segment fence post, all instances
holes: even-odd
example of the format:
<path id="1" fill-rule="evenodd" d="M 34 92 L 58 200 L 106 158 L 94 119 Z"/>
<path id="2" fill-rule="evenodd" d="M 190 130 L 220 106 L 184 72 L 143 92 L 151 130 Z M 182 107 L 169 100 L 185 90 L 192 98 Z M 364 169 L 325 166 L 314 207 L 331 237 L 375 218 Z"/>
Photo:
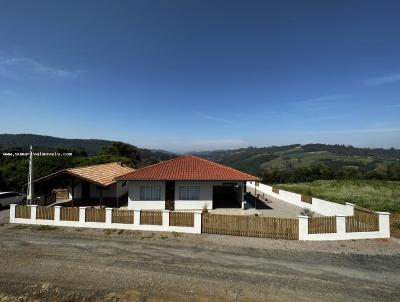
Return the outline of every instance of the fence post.
<path id="1" fill-rule="evenodd" d="M 141 223 L 140 218 L 141 214 L 140 216 L 141 210 L 139 209 L 133 209 L 134 213 L 134 224 L 135 226 L 139 226 Z"/>
<path id="2" fill-rule="evenodd" d="M 31 209 L 31 220 L 36 220 L 37 214 L 37 209 L 38 205 L 30 205 Z"/>
<path id="3" fill-rule="evenodd" d="M 162 225 L 164 229 L 165 227 L 167 231 L 169 227 L 169 215 L 170 211 L 168 210 L 162 210 Z"/>
<path id="4" fill-rule="evenodd" d="M 112 213 L 113 209 L 111 208 L 106 208 L 105 211 L 105 223 L 109 225 L 113 224 L 112 223 Z"/>
<path id="5" fill-rule="evenodd" d="M 390 238 L 390 213 L 386 212 L 376 212 L 377 216 L 378 214 L 379 224 L 379 232 L 380 232 L 382 237 L 385 238 Z"/>
<path id="6" fill-rule="evenodd" d="M 85 220 L 86 207 L 79 207 L 79 223 L 80 225 L 85 223 L 86 219 Z"/>
<path id="7" fill-rule="evenodd" d="M 10 219 L 10 223 L 14 223 L 15 222 L 16 206 L 18 205 L 14 204 L 10 204 L 10 216 L 9 214 Z"/>
<path id="8" fill-rule="evenodd" d="M 304 216 L 300 215 L 298 216 L 299 228 L 299 240 L 307 240 L 308 238 L 308 221 L 309 217 L 308 216 Z"/>
<path id="9" fill-rule="evenodd" d="M 346 215 L 349 216 L 353 216 L 354 214 L 354 204 L 346 202 L 345 204 L 346 206 Z"/>
<path id="10" fill-rule="evenodd" d="M 344 215 L 336 215 L 336 233 L 345 234 L 346 232 L 346 216 Z"/>
<path id="11" fill-rule="evenodd" d="M 54 221 L 56 222 L 60 222 L 60 216 L 61 210 L 61 206 L 54 206 Z"/>
<path id="12" fill-rule="evenodd" d="M 202 212 L 200 211 L 195 211 L 194 214 L 194 232 L 200 234 L 201 234 L 202 230 Z"/>

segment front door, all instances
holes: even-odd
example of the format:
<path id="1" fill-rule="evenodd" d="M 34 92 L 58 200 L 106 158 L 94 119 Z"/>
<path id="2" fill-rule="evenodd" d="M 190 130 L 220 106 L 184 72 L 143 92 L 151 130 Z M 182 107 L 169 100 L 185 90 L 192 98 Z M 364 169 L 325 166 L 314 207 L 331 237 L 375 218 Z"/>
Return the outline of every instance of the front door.
<path id="1" fill-rule="evenodd" d="M 167 210 L 174 211 L 175 207 L 175 182 L 173 181 L 166 181 L 165 198 L 165 209 Z"/>

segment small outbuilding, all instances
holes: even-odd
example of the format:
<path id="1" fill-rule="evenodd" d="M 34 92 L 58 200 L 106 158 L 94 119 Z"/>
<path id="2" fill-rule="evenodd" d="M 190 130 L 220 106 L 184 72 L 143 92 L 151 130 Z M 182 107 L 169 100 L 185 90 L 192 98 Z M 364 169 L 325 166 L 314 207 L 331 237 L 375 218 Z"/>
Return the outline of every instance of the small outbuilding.
<path id="1" fill-rule="evenodd" d="M 173 210 L 197 210 L 221 208 L 241 208 L 244 201 L 244 196 L 246 181 L 259 181 L 258 177 L 231 168 L 196 156 L 186 155 L 136 170 L 115 178 L 119 182 L 127 182 L 128 186 L 128 208 L 147 209 L 158 210 L 162 209 Z"/>
<path id="2" fill-rule="evenodd" d="M 135 170 L 118 162 L 99 164 L 81 167 L 71 168 L 65 169 L 37 179 L 34 182 L 36 196 L 39 196 L 39 203 L 43 205 L 48 205 L 58 203 L 69 204 L 73 206 L 90 205 L 104 205 L 117 207 L 127 202 L 127 197 L 128 189 L 125 181 L 117 182 L 115 178 Z"/>

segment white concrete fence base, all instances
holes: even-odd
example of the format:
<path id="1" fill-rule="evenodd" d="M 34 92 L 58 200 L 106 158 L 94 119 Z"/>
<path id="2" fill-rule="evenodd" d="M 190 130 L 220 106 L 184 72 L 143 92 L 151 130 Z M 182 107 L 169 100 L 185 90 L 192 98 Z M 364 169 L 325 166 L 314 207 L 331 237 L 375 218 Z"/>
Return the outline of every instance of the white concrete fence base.
<path id="1" fill-rule="evenodd" d="M 299 240 L 310 241 L 352 240 L 355 239 L 369 239 L 386 238 L 390 238 L 390 230 L 389 213 L 385 212 L 375 212 L 378 214 L 379 222 L 379 231 L 363 232 L 346 232 L 346 216 L 342 215 L 336 215 L 336 233 L 309 234 L 308 223 L 309 217 L 305 216 L 298 216 L 299 220 Z"/>
<path id="2" fill-rule="evenodd" d="M 169 226 L 169 211 L 167 210 L 162 211 L 162 225 L 148 225 L 140 224 L 140 209 L 134 209 L 134 224 L 112 223 L 112 208 L 105 208 L 105 222 L 86 222 L 86 207 L 79 207 L 79 221 L 68 221 L 60 220 L 61 206 L 54 206 L 54 220 L 37 219 L 36 216 L 37 205 L 31 205 L 31 219 L 19 218 L 15 218 L 16 206 L 15 204 L 10 204 L 10 223 L 57 226 L 66 227 L 96 228 L 107 229 L 121 229 L 130 230 L 155 231 L 189 233 L 200 234 L 201 232 L 201 217 L 202 213 L 198 211 L 193 212 L 194 216 L 194 227 Z"/>
<path id="3" fill-rule="evenodd" d="M 68 227 L 96 228 L 107 229 L 120 229 L 131 230 L 154 231 L 175 232 L 201 234 L 202 214 L 200 211 L 193 212 L 194 218 L 194 227 L 170 226 L 170 211 L 166 210 L 162 210 L 162 225 L 153 225 L 141 224 L 141 209 L 133 209 L 133 224 L 112 223 L 112 208 L 105 208 L 105 222 L 86 222 L 86 207 L 79 207 L 79 221 L 65 221 L 60 219 L 61 206 L 54 206 L 54 220 L 37 219 L 37 205 L 30 205 L 31 214 L 31 218 L 27 219 L 23 218 L 16 218 L 16 204 L 10 206 L 10 223 L 57 226 Z M 389 213 L 385 212 L 376 212 L 379 219 L 379 231 L 363 232 L 346 232 L 346 215 L 336 215 L 336 233 L 309 234 L 308 216 L 298 216 L 299 230 L 299 240 L 317 241 L 332 240 L 372 239 L 379 238 L 390 238 L 390 230 Z"/>

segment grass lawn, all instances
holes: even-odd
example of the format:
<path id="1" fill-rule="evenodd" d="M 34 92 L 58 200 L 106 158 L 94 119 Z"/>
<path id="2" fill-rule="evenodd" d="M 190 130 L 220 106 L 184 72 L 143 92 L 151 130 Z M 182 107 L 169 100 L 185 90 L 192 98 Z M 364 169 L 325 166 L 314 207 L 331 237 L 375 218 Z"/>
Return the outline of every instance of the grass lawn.
<path id="1" fill-rule="evenodd" d="M 276 186 L 281 189 L 302 194 L 309 195 L 334 202 L 341 203 L 349 202 L 357 205 L 363 207 L 378 211 L 387 211 L 391 213 L 400 213 L 400 181 L 359 180 L 328 180 L 330 181 L 321 180 L 307 183 L 281 184 Z"/>

